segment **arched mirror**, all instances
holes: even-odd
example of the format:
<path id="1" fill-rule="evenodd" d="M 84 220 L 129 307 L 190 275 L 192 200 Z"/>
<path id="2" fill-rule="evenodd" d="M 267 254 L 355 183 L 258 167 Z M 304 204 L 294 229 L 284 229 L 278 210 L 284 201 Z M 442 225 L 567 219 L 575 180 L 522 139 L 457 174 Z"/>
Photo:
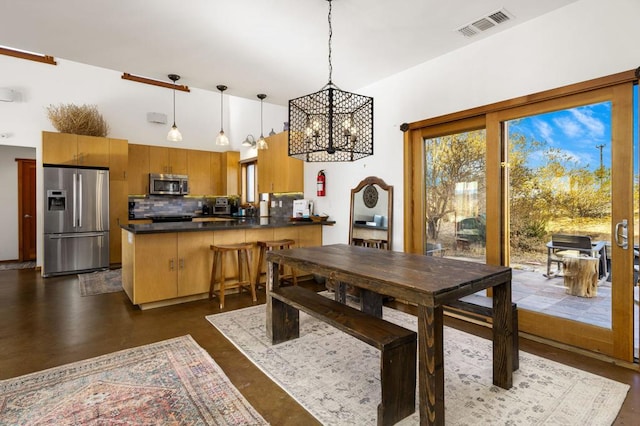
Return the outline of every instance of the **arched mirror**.
<path id="1" fill-rule="evenodd" d="M 393 186 L 387 184 L 380 178 L 371 176 L 364 179 L 357 186 L 351 190 L 351 202 L 349 242 L 353 245 L 360 245 L 390 250 L 392 246 L 393 198 Z"/>

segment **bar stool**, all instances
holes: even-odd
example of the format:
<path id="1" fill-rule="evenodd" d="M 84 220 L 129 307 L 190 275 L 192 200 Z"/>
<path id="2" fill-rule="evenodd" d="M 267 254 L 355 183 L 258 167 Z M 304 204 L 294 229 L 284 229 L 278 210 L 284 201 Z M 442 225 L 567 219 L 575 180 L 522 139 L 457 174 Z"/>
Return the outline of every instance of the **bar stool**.
<path id="1" fill-rule="evenodd" d="M 253 243 L 238 243 L 240 244 L 212 245 L 210 247 L 213 253 L 213 261 L 210 284 L 209 295 L 209 300 L 212 300 L 214 295 L 214 287 L 217 280 L 219 283 L 218 297 L 220 301 L 220 308 L 224 309 L 224 304 L 225 290 L 231 288 L 239 288 L 240 292 L 247 285 L 250 289 L 253 302 L 257 301 L 256 293 L 254 284 L 251 280 L 250 256 L 249 252 L 253 247 Z M 225 254 L 230 254 L 237 253 L 237 261 L 236 276 L 231 278 L 228 283 L 225 274 Z M 218 269 L 218 263 L 220 263 L 220 267 Z"/>
<path id="2" fill-rule="evenodd" d="M 260 250 L 255 279 L 255 287 L 257 288 L 263 285 L 266 289 L 266 283 L 262 284 L 260 280 L 263 275 L 267 274 L 261 270 L 267 251 L 274 250 L 289 249 L 295 245 L 295 241 L 291 239 L 281 239 L 283 240 L 262 241 L 258 241 L 257 244 Z M 281 281 L 291 281 L 293 285 L 297 285 L 297 277 L 292 267 L 291 269 L 291 274 L 286 276 L 284 274 L 284 269 L 283 265 L 280 265 L 279 272 Z"/>
<path id="3" fill-rule="evenodd" d="M 362 241 L 362 245 L 366 247 L 369 247 L 381 249 L 383 248 L 383 241 L 379 239 L 365 239 Z"/>

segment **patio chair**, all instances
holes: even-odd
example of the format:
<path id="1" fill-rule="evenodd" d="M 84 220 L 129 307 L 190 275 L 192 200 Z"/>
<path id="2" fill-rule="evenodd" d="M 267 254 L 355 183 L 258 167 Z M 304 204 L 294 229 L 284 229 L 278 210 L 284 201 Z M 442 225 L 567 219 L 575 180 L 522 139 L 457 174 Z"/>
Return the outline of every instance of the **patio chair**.
<path id="1" fill-rule="evenodd" d="M 553 234 L 551 242 L 547 243 L 548 254 L 547 261 L 547 278 L 551 278 L 558 275 L 562 269 L 563 261 L 567 258 L 574 257 L 589 257 L 600 258 L 599 252 L 602 248 L 598 246 L 594 246 L 589 236 L 561 234 Z M 556 273 L 551 275 L 551 264 L 556 262 L 557 266 Z M 604 247 L 604 243 L 600 244 Z"/>

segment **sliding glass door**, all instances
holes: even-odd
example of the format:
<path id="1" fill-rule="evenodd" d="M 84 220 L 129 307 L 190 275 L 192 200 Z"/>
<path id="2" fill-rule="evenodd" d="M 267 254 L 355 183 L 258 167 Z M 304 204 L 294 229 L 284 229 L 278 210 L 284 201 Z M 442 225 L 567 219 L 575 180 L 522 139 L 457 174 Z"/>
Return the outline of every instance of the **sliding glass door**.
<path id="1" fill-rule="evenodd" d="M 512 109 L 496 114 L 503 154 L 503 211 L 507 225 L 503 252 L 504 263 L 513 267 L 513 299 L 521 309 L 520 330 L 526 332 L 621 359 L 632 361 L 633 331 L 634 243 L 634 220 L 633 191 L 634 175 L 631 131 L 631 85 L 623 85 Z"/>

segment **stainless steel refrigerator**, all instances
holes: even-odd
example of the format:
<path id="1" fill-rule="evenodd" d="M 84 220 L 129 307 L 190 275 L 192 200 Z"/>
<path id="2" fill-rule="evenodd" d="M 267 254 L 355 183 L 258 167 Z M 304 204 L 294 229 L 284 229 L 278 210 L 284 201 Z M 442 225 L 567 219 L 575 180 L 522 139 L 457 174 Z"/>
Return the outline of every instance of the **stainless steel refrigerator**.
<path id="1" fill-rule="evenodd" d="M 43 169 L 44 191 L 44 253 L 43 276 L 63 275 L 107 268 L 109 264 L 109 171 L 105 169 L 92 169 L 88 168 L 49 166 L 45 165 Z"/>

